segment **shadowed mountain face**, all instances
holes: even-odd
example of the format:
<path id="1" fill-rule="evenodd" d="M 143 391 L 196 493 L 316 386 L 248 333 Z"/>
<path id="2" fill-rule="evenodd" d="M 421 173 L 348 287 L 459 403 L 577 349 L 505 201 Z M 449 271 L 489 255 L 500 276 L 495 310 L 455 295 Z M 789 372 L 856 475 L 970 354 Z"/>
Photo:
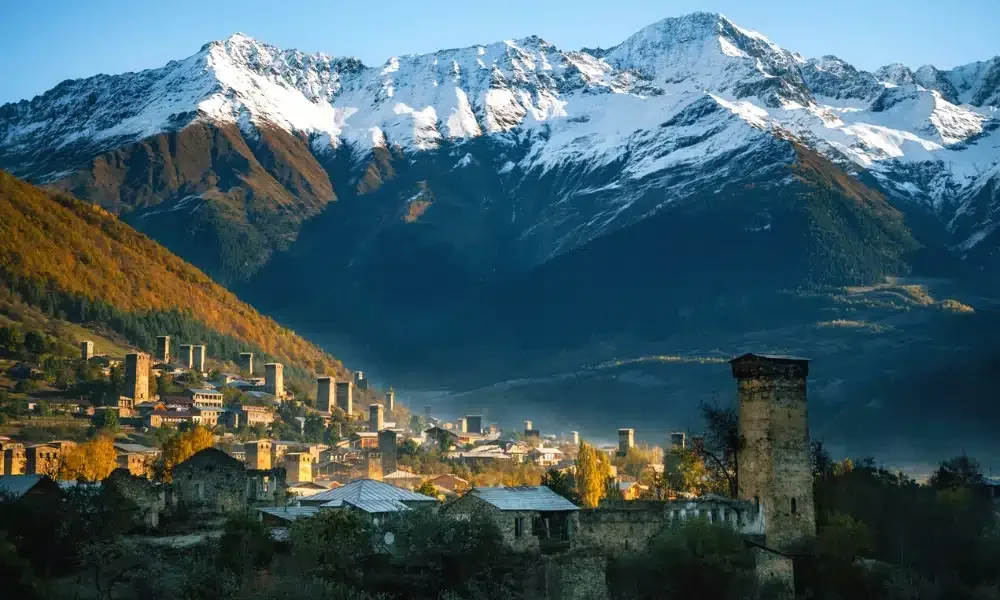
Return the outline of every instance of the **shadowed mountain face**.
<path id="1" fill-rule="evenodd" d="M 563 51 L 537 37 L 392 59 L 376 68 L 355 60 L 279 49 L 238 34 L 157 70 L 67 82 L 34 99 L 0 107 L 0 168 L 103 205 L 249 300 L 375 376 L 449 411 L 489 408 L 508 425 L 528 417 L 545 426 L 610 436 L 618 426 L 635 426 L 639 437 L 659 443 L 669 428 L 695 427 L 698 401 L 728 401 L 734 389 L 723 361 L 737 352 L 771 350 L 812 356 L 813 430 L 847 451 L 886 451 L 902 460 L 937 458 L 962 430 L 979 437 L 975 415 L 995 388 L 982 374 L 991 365 L 999 222 L 1000 122 L 993 116 L 997 98 L 996 59 L 947 71 L 891 65 L 869 74 L 831 56 L 806 60 L 717 15 L 701 13 L 654 23 L 609 50 Z M 961 397 L 939 401 L 953 375 Z M 902 445 L 909 432 L 920 433 L 924 449 Z"/>

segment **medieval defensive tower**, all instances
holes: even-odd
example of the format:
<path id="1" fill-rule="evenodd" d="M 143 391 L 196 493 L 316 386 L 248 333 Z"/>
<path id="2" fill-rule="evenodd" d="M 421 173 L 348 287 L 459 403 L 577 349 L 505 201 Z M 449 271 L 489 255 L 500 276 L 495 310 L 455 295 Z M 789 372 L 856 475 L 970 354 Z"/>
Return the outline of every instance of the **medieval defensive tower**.
<path id="1" fill-rule="evenodd" d="M 739 405 L 739 432 L 742 442 L 737 458 L 739 498 L 757 504 L 763 512 L 766 545 L 777 550 L 790 550 L 799 542 L 815 535 L 815 517 L 807 415 L 807 391 L 808 359 L 784 356 L 746 354 L 730 361 L 732 372 L 738 383 Z"/>

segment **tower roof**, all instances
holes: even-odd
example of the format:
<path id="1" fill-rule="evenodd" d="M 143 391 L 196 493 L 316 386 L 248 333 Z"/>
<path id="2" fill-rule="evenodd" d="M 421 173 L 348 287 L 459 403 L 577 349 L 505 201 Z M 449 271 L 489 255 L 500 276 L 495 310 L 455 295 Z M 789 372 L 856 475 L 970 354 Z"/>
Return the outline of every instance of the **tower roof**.
<path id="1" fill-rule="evenodd" d="M 785 355 L 747 353 L 730 360 L 733 376 L 738 379 L 759 377 L 788 378 L 806 377 L 808 372 L 809 359 L 800 357 Z"/>

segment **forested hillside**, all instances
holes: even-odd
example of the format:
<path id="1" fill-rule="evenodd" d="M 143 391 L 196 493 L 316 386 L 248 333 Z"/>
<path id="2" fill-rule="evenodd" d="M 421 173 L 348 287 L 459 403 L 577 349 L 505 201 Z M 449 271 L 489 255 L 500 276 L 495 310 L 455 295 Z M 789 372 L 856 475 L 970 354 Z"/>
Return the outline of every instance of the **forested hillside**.
<path id="1" fill-rule="evenodd" d="M 344 373 L 343 365 L 309 342 L 261 314 L 212 281 L 208 276 L 97 206 L 57 193 L 50 193 L 0 171 L 0 281 L 28 303 L 69 321 L 98 324 L 122 334 L 131 344 L 151 351 L 157 334 L 168 334 L 208 344 L 210 355 L 232 360 L 238 351 L 253 351 L 263 358 L 271 358 L 285 362 L 287 367 L 331 374 Z"/>

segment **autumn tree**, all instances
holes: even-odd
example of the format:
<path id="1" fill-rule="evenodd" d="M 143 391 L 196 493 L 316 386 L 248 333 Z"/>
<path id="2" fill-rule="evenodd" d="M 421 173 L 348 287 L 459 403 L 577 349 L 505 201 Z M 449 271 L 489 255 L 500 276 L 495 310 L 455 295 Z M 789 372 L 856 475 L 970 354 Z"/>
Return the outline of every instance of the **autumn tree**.
<path id="1" fill-rule="evenodd" d="M 110 437 L 100 436 L 87 442 L 77 445 L 64 454 L 59 472 L 60 479 L 67 480 L 102 481 L 114 471 L 117 466 L 117 455 Z"/>
<path id="2" fill-rule="evenodd" d="M 742 446 L 742 439 L 739 434 L 739 419 L 737 411 L 733 408 L 723 408 L 702 403 L 701 410 L 706 427 L 704 441 L 696 450 L 703 459 L 711 479 L 722 489 L 716 490 L 735 498 L 738 494 L 738 467 L 737 456 Z"/>
<path id="3" fill-rule="evenodd" d="M 600 500 L 606 494 L 606 482 L 610 475 L 610 462 L 606 454 L 599 451 L 585 442 L 581 441 L 576 463 L 577 467 L 577 488 L 583 507 L 593 508 L 597 506 Z"/>
<path id="4" fill-rule="evenodd" d="M 690 494 L 699 495 L 705 492 L 710 488 L 709 481 L 709 472 L 702 457 L 694 450 L 681 448 L 677 448 L 669 451 L 665 460 L 664 483 L 667 489 L 674 494 Z"/>
<path id="5" fill-rule="evenodd" d="M 213 446 L 213 436 L 209 430 L 197 424 L 187 431 L 178 433 L 167 440 L 164 444 L 159 462 L 156 469 L 159 478 L 168 482 L 172 480 L 172 471 L 174 467 L 199 451 Z"/>

